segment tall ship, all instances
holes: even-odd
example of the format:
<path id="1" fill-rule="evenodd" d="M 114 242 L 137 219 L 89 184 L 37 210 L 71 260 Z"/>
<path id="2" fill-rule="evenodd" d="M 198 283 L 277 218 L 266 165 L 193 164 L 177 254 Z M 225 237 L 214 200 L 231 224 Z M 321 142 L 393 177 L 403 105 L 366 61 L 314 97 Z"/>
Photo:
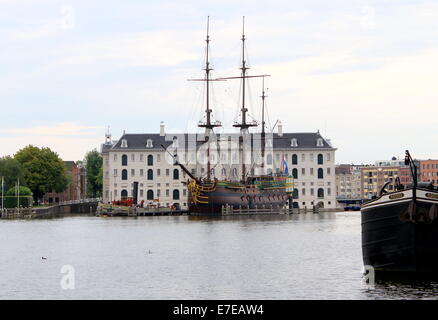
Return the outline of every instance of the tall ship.
<path id="1" fill-rule="evenodd" d="M 436 276 L 438 272 L 438 187 L 429 182 L 418 182 L 417 168 L 410 154 L 406 150 L 405 159 L 405 164 L 410 166 L 412 183 L 403 185 L 398 177 L 394 182 L 394 191 L 390 192 L 386 190 L 390 181 L 385 184 L 375 198 L 363 204 L 361 209 L 362 231 L 362 248 L 364 265 L 373 267 L 377 274 L 421 275 L 431 275 Z"/>
<path id="2" fill-rule="evenodd" d="M 205 129 L 203 144 L 206 146 L 207 170 L 205 177 L 196 177 L 181 163 L 175 157 L 175 164 L 179 165 L 190 178 L 187 183 L 189 208 L 190 214 L 207 215 L 221 215 L 223 208 L 234 209 L 279 208 L 286 205 L 291 195 L 292 178 L 287 174 L 287 165 L 282 173 L 266 173 L 265 166 L 266 141 L 265 122 L 265 101 L 264 78 L 269 75 L 248 75 L 248 68 L 245 58 L 245 32 L 243 19 L 242 38 L 242 59 L 240 68 L 241 72 L 239 76 L 213 79 L 210 74 L 212 70 L 209 55 L 210 48 L 209 21 L 207 21 L 207 30 L 204 78 L 190 80 L 205 81 L 205 120 L 200 122 L 198 127 Z M 211 81 L 225 81 L 231 79 L 241 79 L 240 116 L 240 121 L 236 121 L 232 126 L 239 129 L 238 140 L 238 147 L 240 174 L 237 178 L 228 180 L 220 180 L 213 177 L 211 158 L 212 148 L 220 156 L 221 135 L 215 133 L 214 130 L 223 125 L 218 121 L 214 121 L 212 116 L 213 112 L 210 99 Z M 249 78 L 263 78 L 262 107 L 261 133 L 256 135 L 260 142 L 256 152 L 253 147 L 255 134 L 249 132 L 250 128 L 259 126 L 256 121 L 250 121 L 248 117 L 248 109 L 246 105 L 246 83 Z M 249 153 L 251 158 L 260 157 L 261 161 L 256 166 L 252 163 L 245 160 Z M 255 174 L 254 166 L 259 173 Z M 212 141 L 219 142 L 213 145 Z"/>

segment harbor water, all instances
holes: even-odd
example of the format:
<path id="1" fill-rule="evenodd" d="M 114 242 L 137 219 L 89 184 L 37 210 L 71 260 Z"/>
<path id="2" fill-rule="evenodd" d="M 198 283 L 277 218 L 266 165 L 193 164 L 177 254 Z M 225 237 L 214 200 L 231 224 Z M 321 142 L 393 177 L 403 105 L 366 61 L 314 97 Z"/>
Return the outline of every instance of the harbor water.
<path id="1" fill-rule="evenodd" d="M 431 281 L 378 281 L 373 287 L 364 283 L 361 244 L 361 221 L 359 212 L 340 212 L 336 213 L 302 214 L 266 216 L 209 218 L 186 216 L 170 216 L 127 218 L 102 218 L 83 215 L 41 220 L 0 220 L 0 299 L 434 299 L 438 298 L 438 283 Z M 66 276 L 70 281 L 66 287 Z"/>

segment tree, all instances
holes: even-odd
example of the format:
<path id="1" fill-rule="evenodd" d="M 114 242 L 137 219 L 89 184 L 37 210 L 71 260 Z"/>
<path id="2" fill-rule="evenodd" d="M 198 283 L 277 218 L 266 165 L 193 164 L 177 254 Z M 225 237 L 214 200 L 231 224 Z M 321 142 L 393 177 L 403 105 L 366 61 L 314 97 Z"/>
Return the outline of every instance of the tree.
<path id="1" fill-rule="evenodd" d="M 26 182 L 24 178 L 24 171 L 21 165 L 21 163 L 9 156 L 0 158 L 0 185 L 1 183 L 1 177 L 4 177 L 4 188 L 5 192 L 9 189 L 14 186 L 18 179 L 20 180 L 20 185 L 26 185 Z M 0 187 L 0 194 L 1 192 L 1 185 Z"/>
<path id="2" fill-rule="evenodd" d="M 84 161 L 86 167 L 87 187 L 87 193 L 89 197 L 99 197 L 102 195 L 103 175 L 103 167 L 102 169 L 103 161 L 101 154 L 95 149 L 86 154 Z"/>
<path id="3" fill-rule="evenodd" d="M 30 145 L 16 152 L 14 158 L 20 162 L 24 170 L 24 178 L 28 187 L 30 188 L 33 193 L 35 200 L 41 199 L 46 192 L 62 192 L 67 188 L 69 180 L 67 174 L 63 161 L 57 154 L 48 148 L 40 148 Z"/>

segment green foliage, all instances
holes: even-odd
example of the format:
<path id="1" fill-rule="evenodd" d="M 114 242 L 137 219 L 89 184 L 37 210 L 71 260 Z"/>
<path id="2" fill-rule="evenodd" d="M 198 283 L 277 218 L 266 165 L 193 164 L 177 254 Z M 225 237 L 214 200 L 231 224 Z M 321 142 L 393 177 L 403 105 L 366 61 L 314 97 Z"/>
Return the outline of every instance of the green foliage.
<path id="1" fill-rule="evenodd" d="M 14 158 L 20 162 L 24 170 L 24 176 L 27 185 L 33 193 L 35 199 L 39 199 L 47 192 L 62 192 L 67 188 L 69 180 L 63 161 L 59 158 L 58 154 L 47 148 L 40 148 L 30 145 L 16 152 Z"/>
<path id="2" fill-rule="evenodd" d="M 86 163 L 87 188 L 87 195 L 90 197 L 99 197 L 102 195 L 103 175 L 103 167 L 102 169 L 103 161 L 101 154 L 95 149 L 86 154 L 84 162 Z"/>
<path id="3" fill-rule="evenodd" d="M 1 183 L 1 177 L 4 177 L 4 190 L 8 190 L 10 188 L 14 186 L 18 179 L 19 179 L 21 185 L 26 185 L 24 177 L 24 171 L 22 167 L 21 163 L 9 156 L 0 158 L 0 185 Z M 1 185 L 0 187 L 0 194 L 1 192 Z"/>
<path id="4" fill-rule="evenodd" d="M 32 192 L 28 187 L 24 186 L 20 186 L 19 189 L 19 195 L 22 196 L 32 196 Z M 12 187 L 4 194 L 7 196 L 14 196 L 16 195 L 17 189 L 16 187 Z"/>

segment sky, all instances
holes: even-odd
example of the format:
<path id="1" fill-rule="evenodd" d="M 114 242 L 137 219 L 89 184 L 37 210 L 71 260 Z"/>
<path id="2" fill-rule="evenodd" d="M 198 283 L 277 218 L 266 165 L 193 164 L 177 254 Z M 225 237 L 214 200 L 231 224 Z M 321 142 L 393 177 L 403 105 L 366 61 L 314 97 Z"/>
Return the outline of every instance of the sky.
<path id="1" fill-rule="evenodd" d="M 242 19 L 245 15 L 247 60 L 250 67 L 249 74 L 270 74 L 266 80 L 269 129 L 280 119 L 286 132 L 319 132 L 336 147 L 336 162 L 361 164 L 402 156 L 407 148 L 416 159 L 438 158 L 438 7 L 437 1 L 383 0 L 375 1 L 361 0 L 339 1 L 312 0 L 306 1 L 283 0 L 159 1 L 140 0 L 114 1 L 0 0 L 0 156 L 11 155 L 29 144 L 51 148 L 65 160 L 82 160 L 87 151 L 100 147 L 108 130 L 116 140 L 124 133 L 158 133 L 160 122 L 164 121 L 167 132 L 197 132 L 196 123 L 202 118 L 205 98 L 203 83 L 186 80 L 202 77 L 207 16 L 210 16 L 211 57 L 214 77 L 238 76 L 240 71 Z M 212 108 L 215 119 L 222 121 L 224 128 L 218 131 L 229 131 L 238 114 L 240 85 L 237 80 L 213 82 Z M 260 120 L 262 82 L 258 77 L 250 81 L 248 95 L 249 111 L 254 119 Z"/>

